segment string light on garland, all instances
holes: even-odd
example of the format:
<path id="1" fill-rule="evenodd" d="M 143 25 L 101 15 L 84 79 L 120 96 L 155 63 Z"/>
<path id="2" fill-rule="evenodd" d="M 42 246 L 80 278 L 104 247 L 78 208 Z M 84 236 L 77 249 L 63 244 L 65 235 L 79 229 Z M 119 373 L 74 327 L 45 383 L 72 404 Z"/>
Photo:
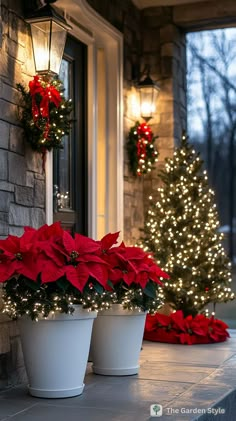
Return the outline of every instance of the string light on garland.
<path id="1" fill-rule="evenodd" d="M 46 152 L 54 148 L 59 149 L 63 149 L 63 137 L 69 133 L 72 121 L 71 114 L 73 107 L 71 99 L 65 99 L 63 92 L 64 88 L 62 83 L 57 77 L 41 76 L 36 75 L 29 83 L 29 91 L 21 84 L 17 84 L 17 88 L 22 96 L 22 108 L 19 113 L 19 119 L 23 127 L 26 141 L 31 145 L 32 149 L 41 153 L 43 161 L 43 170 L 45 165 Z"/>
<path id="2" fill-rule="evenodd" d="M 161 291 L 161 289 L 158 289 L 158 296 L 155 298 L 148 297 L 144 298 L 143 290 L 139 288 L 137 288 L 137 289 L 125 291 L 122 301 L 122 305 L 124 309 L 132 310 L 147 311 L 147 308 L 149 313 L 155 313 L 163 304 L 163 299 L 164 297 Z"/>
<path id="3" fill-rule="evenodd" d="M 29 287 L 25 290 L 24 279 L 18 282 L 10 282 L 4 290 L 4 306 L 3 313 L 14 319 L 27 313 L 32 319 L 37 321 L 39 317 L 43 316 L 45 318 L 56 312 L 62 312 L 70 314 L 74 313 L 74 305 L 80 304 L 89 311 L 106 310 L 110 308 L 112 303 L 121 303 L 125 309 L 131 310 L 136 309 L 140 311 L 148 311 L 153 314 L 163 303 L 163 295 L 160 288 L 155 298 L 152 298 L 144 294 L 141 288 L 126 290 L 122 287 L 123 293 L 123 297 L 121 302 L 116 292 L 105 291 L 101 294 L 97 293 L 92 286 L 88 293 L 84 293 L 83 297 L 79 295 L 73 297 L 69 294 L 65 292 L 63 296 L 58 295 L 45 284 L 36 291 Z M 35 303 L 35 294 L 37 294 L 37 300 Z"/>
<path id="4" fill-rule="evenodd" d="M 149 173 L 154 168 L 154 164 L 158 161 L 158 152 L 155 147 L 154 143 L 158 136 L 154 136 L 152 131 L 149 125 L 145 123 L 140 123 L 137 121 L 134 126 L 130 130 L 127 145 L 127 149 L 129 160 L 129 164 L 131 172 L 135 175 L 141 176 L 141 175 Z"/>
<path id="5" fill-rule="evenodd" d="M 81 294 L 72 287 L 72 293 L 64 291 L 63 295 L 59 287 L 56 292 L 57 287 L 56 288 L 48 284 L 38 285 L 38 289 L 32 288 L 28 285 L 31 285 L 30 281 L 23 278 L 18 280 L 14 278 L 5 285 L 3 291 L 4 304 L 3 313 L 7 314 L 10 318 L 15 319 L 27 313 L 33 320 L 38 320 L 38 318 L 42 316 L 46 318 L 55 312 L 61 312 L 71 314 L 74 312 L 74 306 L 79 304 L 89 311 L 95 311 L 109 309 L 112 303 L 117 301 L 116 294 L 111 292 L 97 293 L 93 286 L 90 287 L 86 293 Z"/>

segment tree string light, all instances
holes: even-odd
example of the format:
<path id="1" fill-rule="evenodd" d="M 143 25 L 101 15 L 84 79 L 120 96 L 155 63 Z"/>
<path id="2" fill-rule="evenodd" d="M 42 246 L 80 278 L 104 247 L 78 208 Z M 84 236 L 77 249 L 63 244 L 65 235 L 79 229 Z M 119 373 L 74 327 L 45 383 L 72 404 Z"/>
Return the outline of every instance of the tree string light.
<path id="1" fill-rule="evenodd" d="M 204 310 L 209 303 L 225 302 L 234 298 L 234 294 L 230 289 L 231 275 L 231 265 L 222 244 L 223 236 L 219 231 L 219 219 L 214 198 L 214 191 L 209 187 L 206 171 L 202 171 L 203 162 L 189 144 L 187 137 L 183 135 L 180 147 L 174 151 L 173 158 L 166 160 L 165 169 L 159 173 L 163 185 L 157 189 L 159 200 L 155 203 L 152 196 L 149 197 L 150 207 L 145 225 L 142 245 L 145 251 L 151 251 L 159 264 L 170 276 L 170 280 L 165 282 L 164 291 L 165 301 L 171 304 L 175 310 L 182 310 L 185 316 L 190 314 L 194 316 L 200 311 Z"/>

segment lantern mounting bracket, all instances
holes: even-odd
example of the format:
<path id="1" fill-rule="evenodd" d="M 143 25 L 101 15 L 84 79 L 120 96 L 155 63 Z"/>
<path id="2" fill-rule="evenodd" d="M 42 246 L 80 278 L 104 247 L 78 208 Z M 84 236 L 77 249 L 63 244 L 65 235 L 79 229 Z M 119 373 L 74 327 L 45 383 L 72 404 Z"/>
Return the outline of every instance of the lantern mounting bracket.
<path id="1" fill-rule="evenodd" d="M 71 29 L 71 28 L 67 23 L 64 17 L 59 13 L 58 13 L 56 9 L 49 4 L 54 3 L 58 0 L 45 0 L 45 5 L 32 12 L 27 16 L 26 15 L 26 20 L 29 24 L 36 20 L 40 19 L 41 21 L 50 19 L 54 19 L 56 21 L 60 24 L 67 30 Z"/>
<path id="2" fill-rule="evenodd" d="M 67 23 L 63 15 L 60 14 L 59 10 L 51 6 L 51 2 L 55 4 L 56 0 L 44 0 L 44 5 L 28 14 L 25 20 L 30 24 L 31 30 L 32 42 L 36 73 L 49 77 L 49 75 L 58 75 L 66 41 L 66 34 L 71 28 Z"/>

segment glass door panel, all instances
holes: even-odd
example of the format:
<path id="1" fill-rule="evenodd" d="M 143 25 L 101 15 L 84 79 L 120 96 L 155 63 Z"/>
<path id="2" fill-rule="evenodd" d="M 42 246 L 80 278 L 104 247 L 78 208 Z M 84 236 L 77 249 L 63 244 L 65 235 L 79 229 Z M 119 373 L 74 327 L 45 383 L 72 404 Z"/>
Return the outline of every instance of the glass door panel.
<path id="1" fill-rule="evenodd" d="M 73 104 L 73 111 L 71 117 L 73 122 L 70 134 L 63 137 L 63 149 L 54 151 L 53 173 L 54 195 L 54 221 L 61 221 L 64 228 L 86 234 L 87 230 L 87 191 L 86 174 L 87 162 L 86 117 L 86 46 L 72 38 L 68 37 L 65 49 L 65 53 L 61 65 L 59 76 L 64 86 L 64 95 L 66 99 L 71 99 Z"/>

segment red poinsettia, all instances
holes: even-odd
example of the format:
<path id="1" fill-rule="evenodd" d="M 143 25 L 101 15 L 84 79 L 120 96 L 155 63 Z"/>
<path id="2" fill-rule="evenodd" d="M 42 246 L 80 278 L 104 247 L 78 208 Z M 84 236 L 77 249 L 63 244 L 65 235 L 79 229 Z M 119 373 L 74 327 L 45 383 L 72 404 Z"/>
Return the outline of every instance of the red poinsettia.
<path id="1" fill-rule="evenodd" d="M 222 321 L 217 319 L 216 319 L 212 316 L 209 320 L 209 324 L 208 329 L 209 335 L 212 340 L 217 342 L 218 341 L 223 341 L 228 337 L 230 336 L 228 332 L 226 330 L 228 327 L 229 326 Z"/>
<path id="2" fill-rule="evenodd" d="M 139 247 L 133 247 L 131 246 L 127 247 L 123 242 L 117 247 L 109 247 L 104 257 L 110 266 L 109 275 L 109 279 L 115 284 L 122 281 L 128 286 L 134 283 L 138 285 L 143 289 L 145 288 L 148 281 L 150 280 L 157 284 L 162 285 L 160 278 L 169 278 L 168 274 L 161 270 L 151 257 Z M 115 235 L 111 240 L 111 242 L 116 242 L 117 238 Z"/>
<path id="3" fill-rule="evenodd" d="M 169 316 L 159 313 L 154 313 L 156 314 L 151 314 L 147 315 L 145 328 L 146 332 L 150 332 L 155 331 L 160 327 L 164 327 L 170 329 L 171 327 L 171 320 Z"/>
<path id="4" fill-rule="evenodd" d="M 6 240 L 0 240 L 1 259 L 0 262 L 0 281 L 5 282 L 14 276 L 23 276 L 33 281 L 37 281 L 39 274 L 42 284 L 47 283 L 55 282 L 64 277 L 81 292 L 82 292 L 90 277 L 97 280 L 105 288 L 107 281 L 107 263 L 98 256 L 99 246 L 94 240 L 76 233 L 74 238 L 67 232 L 62 229 L 60 223 L 56 223 L 50 226 L 45 225 L 37 230 L 27 227 L 21 238 L 13 236 L 9 236 Z"/>
<path id="5" fill-rule="evenodd" d="M 13 276 L 20 274 L 33 280 L 36 280 L 38 274 L 37 255 L 32 239 L 33 239 L 33 232 L 27 230 L 21 238 L 11 235 L 9 235 L 7 239 L 0 240 L 0 282 L 4 282 Z"/>
<path id="6" fill-rule="evenodd" d="M 76 233 L 74 239 L 68 232 L 64 232 L 63 237 L 63 243 L 64 249 L 62 249 L 62 253 L 64 253 L 68 264 L 64 268 L 65 275 L 69 282 L 83 292 L 83 289 L 90 277 L 96 279 L 105 289 L 106 287 L 108 278 L 107 263 L 98 256 L 99 246 L 96 241 Z"/>
<path id="7" fill-rule="evenodd" d="M 154 315 L 147 315 L 145 328 L 144 339 L 154 341 L 175 343 L 188 344 L 188 345 L 204 343 L 221 342 L 226 340 L 229 335 L 227 331 L 228 326 L 223 322 L 214 318 L 215 317 L 208 318 L 203 314 L 199 314 L 194 317 L 190 315 L 184 318 L 183 311 L 179 310 L 172 313 L 168 316 L 157 313 Z"/>
<path id="8" fill-rule="evenodd" d="M 82 303 L 87 307 L 96 309 L 101 305 L 112 302 L 124 304 L 125 299 L 130 305 L 146 311 L 150 304 L 154 305 L 159 299 L 156 284 L 161 285 L 161 277 L 169 277 L 155 263 L 153 259 L 141 249 L 136 247 L 127 247 L 122 243 L 116 247 L 119 233 L 109 234 L 97 241 L 77 233 L 73 236 L 62 228 L 59 222 L 49 225 L 45 225 L 38 229 L 26 227 L 22 237 L 10 236 L 4 240 L 0 240 L 0 282 L 5 283 L 4 288 L 6 292 L 7 302 L 13 303 L 11 308 L 7 303 L 7 313 L 13 317 L 24 314 L 29 311 L 31 317 L 35 319 L 40 312 L 47 315 L 51 311 L 58 310 L 68 312 L 72 303 Z"/>
<path id="9" fill-rule="evenodd" d="M 60 267 L 64 262 L 64 258 L 62 262 L 62 256 L 58 252 L 58 244 L 62 244 L 63 231 L 59 221 L 49 226 L 46 224 L 41 227 L 37 230 L 30 227 L 26 227 L 24 231 L 34 233 L 33 241 L 35 246 L 41 254 L 38 255 L 39 259 L 41 256 L 42 264 L 43 268 L 43 259 L 46 259 L 46 257 Z"/>
<path id="10" fill-rule="evenodd" d="M 100 252 L 105 256 L 107 255 L 112 247 L 117 244 L 117 241 L 120 233 L 118 232 L 114 233 L 110 233 L 106 235 L 99 241 L 97 241 L 97 243 L 100 247 Z"/>

